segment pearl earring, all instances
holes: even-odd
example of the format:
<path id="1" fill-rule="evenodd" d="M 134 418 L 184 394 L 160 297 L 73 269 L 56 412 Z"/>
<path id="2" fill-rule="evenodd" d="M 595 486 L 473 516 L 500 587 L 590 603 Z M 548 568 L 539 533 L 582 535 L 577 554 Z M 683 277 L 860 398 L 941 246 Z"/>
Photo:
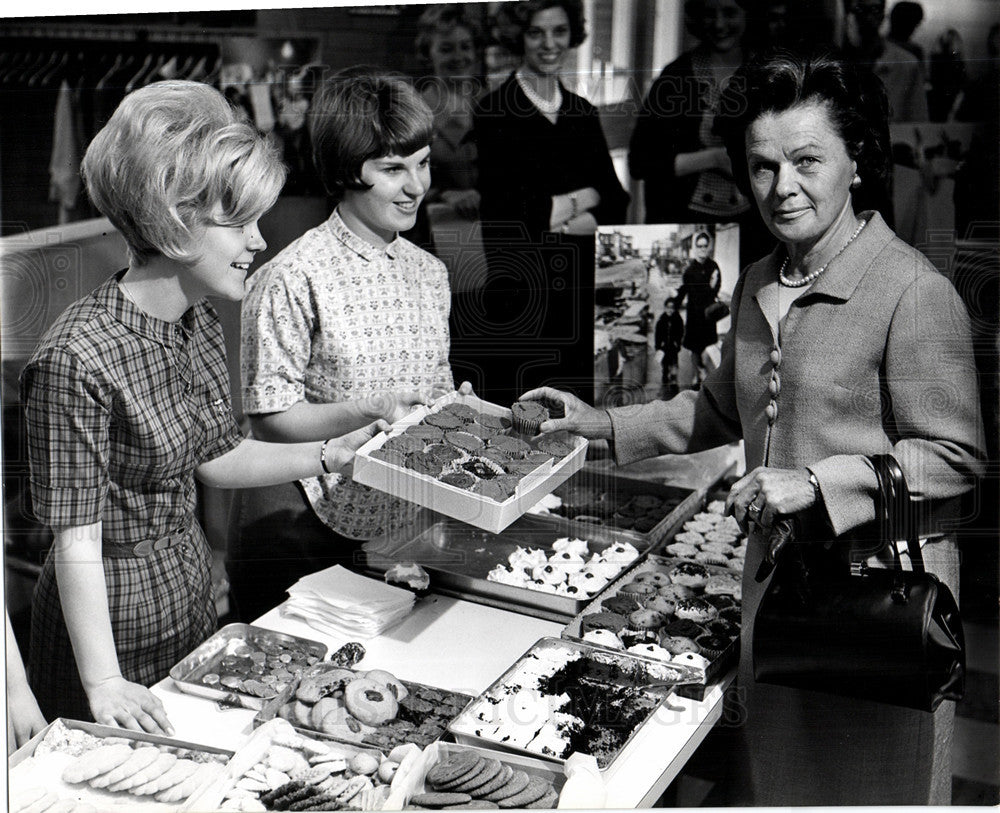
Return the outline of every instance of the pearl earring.
<path id="1" fill-rule="evenodd" d="M 850 189 L 854 189 L 858 188 L 861 184 L 861 180 L 860 176 L 856 174 L 850 184 Z"/>

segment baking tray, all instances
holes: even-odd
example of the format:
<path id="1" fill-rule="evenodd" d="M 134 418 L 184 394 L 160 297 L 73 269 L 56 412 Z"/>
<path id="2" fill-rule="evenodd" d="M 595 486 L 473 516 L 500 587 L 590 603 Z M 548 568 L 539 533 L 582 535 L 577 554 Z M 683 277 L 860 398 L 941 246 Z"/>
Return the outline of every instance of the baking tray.
<path id="1" fill-rule="evenodd" d="M 449 403 L 467 404 L 478 411 L 510 418 L 510 410 L 472 396 L 452 392 L 436 401 L 429 407 L 418 408 L 393 425 L 390 434 L 379 433 L 359 449 L 354 460 L 353 479 L 357 482 L 489 531 L 499 533 L 522 515 L 540 499 L 582 467 L 588 444 L 587 440 L 577 435 L 571 436 L 574 450 L 562 459 L 547 461 L 521 479 L 513 495 L 503 502 L 498 502 L 467 490 L 444 483 L 437 479 L 370 456 L 371 452 L 381 448 L 390 436 L 399 435 L 411 426 L 419 423 L 428 414 Z"/>
<path id="2" fill-rule="evenodd" d="M 293 649 L 304 653 L 315 662 L 322 661 L 327 655 L 327 645 L 307 639 L 241 623 L 233 623 L 225 626 L 212 635 L 170 670 L 169 675 L 179 689 L 187 693 L 216 700 L 225 704 L 256 710 L 261 709 L 266 700 L 278 693 L 288 682 L 289 678 L 280 678 L 272 691 L 267 694 L 257 695 L 238 689 L 224 687 L 220 684 L 205 684 L 202 679 L 210 673 L 219 674 L 222 659 L 238 651 L 241 645 L 248 643 L 254 647 Z"/>
<path id="3" fill-rule="evenodd" d="M 566 782 L 566 776 L 558 766 L 551 762 L 511 752 L 501 752 L 471 745 L 439 741 L 427 746 L 408 781 L 404 783 L 393 783 L 393 788 L 385 807 L 386 810 L 403 809 L 413 795 L 433 790 L 426 785 L 426 776 L 435 765 L 455 755 L 466 752 L 472 752 L 489 759 L 493 759 L 515 770 L 523 771 L 532 777 L 537 777 L 551 783 L 556 792 L 560 793 Z"/>
<path id="4" fill-rule="evenodd" d="M 222 766 L 232 758 L 233 751 L 148 733 L 64 718 L 57 718 L 8 757 L 8 791 L 12 799 L 22 790 L 40 783 L 32 781 L 28 760 L 34 756 L 39 745 L 57 724 L 101 738 L 113 738 L 153 744 L 176 749 L 218 755 Z M 101 810 L 114 809 L 144 811 L 194 810 L 198 800 L 205 791 L 208 785 L 194 791 L 184 803 L 173 804 L 157 802 L 150 798 L 133 796 L 125 792 L 112 794 L 105 790 L 94 789 L 86 785 L 71 785 L 61 780 L 61 767 L 68 761 L 64 759 L 59 762 L 58 776 L 52 764 L 44 773 L 44 788 L 64 799 L 74 799 L 85 801 Z"/>
<path id="5" fill-rule="evenodd" d="M 524 608 L 535 609 L 563 618 L 575 615 L 593 599 L 586 597 L 578 599 L 489 581 L 486 577 L 489 571 L 498 564 L 507 564 L 509 554 L 519 547 L 543 549 L 549 556 L 553 551 L 552 544 L 560 538 L 571 536 L 586 540 L 592 553 L 597 553 L 622 540 L 638 548 L 640 540 L 605 526 L 580 526 L 579 532 L 570 532 L 563 526 L 538 517 L 524 517 L 501 534 L 495 534 L 446 518 L 439 519 L 413 538 L 393 548 L 366 549 L 368 569 L 383 574 L 391 565 L 401 562 L 417 562 L 429 572 L 433 589 L 442 589 L 472 599 L 481 598 L 496 606 L 520 611 Z M 634 562 L 623 566 L 623 572 L 633 566 Z"/>
<path id="6" fill-rule="evenodd" d="M 617 652 L 576 640 L 547 637 L 539 640 L 496 681 L 473 701 L 447 728 L 459 743 L 512 752 L 563 764 L 567 758 L 544 750 L 544 744 L 531 742 L 548 722 L 561 712 L 553 707 L 550 696 L 542 694 L 538 688 L 539 675 L 548 676 L 557 670 L 552 661 L 567 656 L 581 656 L 621 675 L 621 682 L 610 679 L 591 684 L 596 689 L 587 700 L 593 701 L 601 695 L 599 687 L 615 683 L 633 690 L 642 698 L 644 706 L 632 721 L 631 730 L 615 749 L 603 755 L 594 755 L 602 772 L 610 768 L 638 731 L 649 719 L 678 685 L 698 680 L 697 674 L 688 668 Z M 483 727 L 495 728 L 504 725 L 504 730 L 486 734 Z M 599 728 L 592 720 L 587 730 Z M 578 743 L 575 750 L 586 753 Z"/>
<path id="7" fill-rule="evenodd" d="M 571 510 L 572 515 L 568 517 L 556 512 L 531 515 L 552 523 L 563 530 L 563 534 L 582 536 L 594 528 L 605 528 L 623 534 L 640 550 L 649 550 L 672 533 L 700 507 L 701 500 L 697 492 L 689 489 L 626 477 L 607 470 L 584 467 L 565 482 L 555 488 L 552 493 L 564 501 L 564 506 L 557 511 Z M 623 519 L 616 519 L 613 508 L 622 506 L 638 495 L 654 496 L 664 501 L 662 512 L 656 512 L 660 517 L 649 530 L 642 531 L 622 526 Z M 584 513 L 567 504 L 567 497 L 581 491 L 589 491 L 605 497 L 593 513 Z"/>
<path id="8" fill-rule="evenodd" d="M 341 737 L 298 724 L 295 720 L 289 720 L 293 727 L 305 736 L 316 739 L 322 739 L 354 746 L 379 749 L 387 753 L 396 745 L 404 744 L 413 740 L 406 739 L 406 732 L 393 729 L 392 734 L 377 729 L 373 735 L 362 735 L 355 739 L 349 739 Z M 399 680 L 411 695 L 431 704 L 440 706 L 446 699 L 452 707 L 465 708 L 473 698 L 462 693 L 441 689 L 405 680 Z M 256 728 L 280 716 L 281 708 L 294 700 L 299 681 L 297 680 L 265 704 L 254 718 L 252 725 Z M 440 730 L 432 739 L 436 739 L 445 733 L 447 723 L 442 723 Z M 359 678 L 363 672 L 356 672 Z M 426 745 L 426 741 L 418 744 Z M 397 715 L 398 720 L 403 715 Z"/>
<path id="9" fill-rule="evenodd" d="M 562 637 L 573 640 L 582 640 L 582 617 L 602 610 L 604 602 L 618 595 L 621 587 L 632 582 L 642 573 L 660 570 L 668 571 L 679 563 L 687 560 L 650 554 L 638 566 L 615 581 L 568 623 L 561 633 Z M 678 687 L 677 694 L 687 698 L 699 700 L 703 699 L 707 688 L 723 676 L 737 661 L 739 654 L 739 635 L 730 640 L 728 647 L 716 658 L 710 661 L 701 679 L 696 683 L 690 683 Z M 710 573 L 732 577 L 734 573 L 731 569 L 721 566 L 698 563 Z"/>

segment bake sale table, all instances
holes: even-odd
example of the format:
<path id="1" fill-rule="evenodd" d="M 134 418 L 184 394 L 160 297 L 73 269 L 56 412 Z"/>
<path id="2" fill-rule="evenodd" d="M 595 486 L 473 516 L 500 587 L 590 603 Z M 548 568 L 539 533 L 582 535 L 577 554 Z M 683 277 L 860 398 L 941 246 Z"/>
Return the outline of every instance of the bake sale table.
<path id="1" fill-rule="evenodd" d="M 379 637 L 363 642 L 367 653 L 360 667 L 387 669 L 402 679 L 472 695 L 482 692 L 541 637 L 561 635 L 563 624 L 433 593 L 420 599 L 408 617 Z M 721 715 L 723 692 L 734 677 L 731 673 L 709 689 L 701 702 L 674 696 L 635 734 L 617 761 L 604 774 L 608 808 L 651 807 L 675 777 Z M 255 711 L 239 708 L 220 708 L 215 702 L 181 692 L 168 678 L 153 686 L 154 693 L 162 700 L 179 739 L 232 750 L 252 730 Z M 351 639 L 324 634 L 298 619 L 284 616 L 278 606 L 255 621 L 253 625 L 318 641 L 334 651 Z"/>

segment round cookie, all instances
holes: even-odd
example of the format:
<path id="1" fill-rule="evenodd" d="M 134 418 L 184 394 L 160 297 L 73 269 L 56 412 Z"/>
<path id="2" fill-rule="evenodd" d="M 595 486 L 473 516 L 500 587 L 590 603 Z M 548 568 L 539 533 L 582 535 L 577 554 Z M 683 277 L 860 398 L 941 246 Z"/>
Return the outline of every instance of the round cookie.
<path id="1" fill-rule="evenodd" d="M 424 807 L 435 808 L 443 807 L 447 805 L 456 805 L 468 803 L 472 801 L 472 797 L 466 793 L 460 793 L 436 791 L 434 792 L 422 793 L 411 797 L 410 804 Z"/>
<path id="2" fill-rule="evenodd" d="M 539 799 L 534 802 L 529 803 L 525 805 L 525 809 L 554 809 L 559 798 L 558 793 L 552 787 Z"/>
<path id="3" fill-rule="evenodd" d="M 549 781 L 536 776 L 530 776 L 528 783 L 521 792 L 498 801 L 498 805 L 502 808 L 516 808 L 525 807 L 533 802 L 540 800 L 553 787 Z"/>
<path id="4" fill-rule="evenodd" d="M 459 792 L 471 793 L 476 789 L 486 784 L 497 777 L 501 772 L 502 765 L 499 760 L 491 758 L 485 758 L 481 768 L 472 776 L 449 788 L 451 791 Z"/>
<path id="5" fill-rule="evenodd" d="M 374 726 L 394 719 L 398 710 L 398 703 L 387 687 L 371 679 L 365 678 L 357 678 L 347 683 L 344 689 L 344 703 L 348 711 L 355 719 L 364 724 Z"/>
<path id="6" fill-rule="evenodd" d="M 512 777 L 514 770 L 511 766 L 501 763 L 501 770 L 490 780 L 486 783 L 475 788 L 470 793 L 474 798 L 482 800 L 489 795 L 503 787 Z"/>
<path id="7" fill-rule="evenodd" d="M 484 758 L 475 752 L 462 750 L 453 755 L 446 760 L 438 763 L 431 768 L 426 777 L 426 781 L 433 786 L 440 787 L 441 784 L 455 780 L 477 767 Z"/>
<path id="8" fill-rule="evenodd" d="M 499 802 L 505 799 L 513 797 L 525 790 L 531 778 L 524 770 L 515 769 L 511 777 L 506 784 L 502 786 L 498 789 L 482 797 L 488 801 Z"/>

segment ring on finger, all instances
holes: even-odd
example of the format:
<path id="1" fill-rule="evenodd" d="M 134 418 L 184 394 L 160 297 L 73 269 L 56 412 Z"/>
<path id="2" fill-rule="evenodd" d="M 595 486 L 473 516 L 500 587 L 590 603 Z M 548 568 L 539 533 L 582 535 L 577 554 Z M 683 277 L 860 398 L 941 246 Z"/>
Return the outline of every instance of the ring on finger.
<path id="1" fill-rule="evenodd" d="M 756 520 L 759 518 L 761 510 L 760 506 L 752 502 L 747 509 L 747 513 L 751 519 Z"/>

